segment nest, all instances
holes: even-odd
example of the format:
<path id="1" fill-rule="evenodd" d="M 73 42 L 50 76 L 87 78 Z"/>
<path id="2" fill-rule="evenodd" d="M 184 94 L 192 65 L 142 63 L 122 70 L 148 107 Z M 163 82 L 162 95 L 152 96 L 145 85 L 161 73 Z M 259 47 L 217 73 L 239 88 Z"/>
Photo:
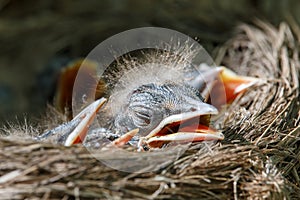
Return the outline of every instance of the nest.
<path id="1" fill-rule="evenodd" d="M 2 199 L 23 199 L 27 198 L 36 199 L 127 199 L 243 199 L 282 199 L 287 198 L 296 199 L 300 197 L 300 122 L 299 73 L 300 67 L 298 50 L 300 34 L 297 26 L 293 25 L 292 32 L 287 23 L 281 23 L 278 29 L 269 24 L 258 21 L 253 25 L 242 25 L 238 28 L 235 36 L 219 49 L 216 59 L 217 64 L 223 64 L 242 74 L 262 78 L 262 82 L 236 99 L 232 104 L 225 109 L 216 123 L 223 130 L 226 140 L 216 144 L 193 144 L 176 161 L 167 163 L 162 166 L 151 166 L 157 171 L 140 173 L 128 173 L 115 170 L 106 166 L 100 162 L 84 148 L 80 146 L 66 147 L 43 143 L 5 138 L 0 138 L 0 195 Z"/>

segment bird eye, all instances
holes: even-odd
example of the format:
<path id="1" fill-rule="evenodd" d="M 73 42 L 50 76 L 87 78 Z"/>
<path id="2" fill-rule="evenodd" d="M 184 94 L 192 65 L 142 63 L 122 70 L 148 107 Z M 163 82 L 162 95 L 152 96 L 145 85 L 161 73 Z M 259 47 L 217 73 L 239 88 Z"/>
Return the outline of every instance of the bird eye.
<path id="1" fill-rule="evenodd" d="M 134 123 L 138 126 L 142 127 L 143 126 L 148 126 L 151 122 L 152 115 L 150 109 L 143 107 L 136 107 L 132 108 L 132 110 Z"/>

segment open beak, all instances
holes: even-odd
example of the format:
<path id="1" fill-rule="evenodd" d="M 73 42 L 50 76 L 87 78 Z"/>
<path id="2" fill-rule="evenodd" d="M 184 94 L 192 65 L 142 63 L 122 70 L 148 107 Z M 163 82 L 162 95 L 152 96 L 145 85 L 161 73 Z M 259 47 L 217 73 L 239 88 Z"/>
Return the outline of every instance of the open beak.
<path id="1" fill-rule="evenodd" d="M 84 139 L 88 131 L 89 126 L 92 124 L 97 113 L 107 100 L 108 99 L 102 98 L 95 101 L 78 114 L 73 120 L 68 123 L 73 124 L 73 122 L 78 122 L 74 128 L 74 129 L 66 133 L 68 135 L 64 135 L 65 140 L 64 143 L 65 146 L 70 146 L 77 143 L 81 143 Z"/>
<path id="2" fill-rule="evenodd" d="M 36 137 L 36 140 L 46 140 L 44 139 L 52 140 L 56 141 L 58 143 L 63 144 L 66 146 L 70 146 L 77 143 L 81 143 L 84 139 L 88 131 L 89 127 L 92 123 L 97 113 L 107 100 L 106 98 L 102 98 L 95 101 L 88 106 L 84 109 L 70 121 L 63 124 L 53 129 L 46 132 L 41 135 Z"/>
<path id="3" fill-rule="evenodd" d="M 74 144 L 81 143 L 85 138 L 88 131 L 89 127 L 92 123 L 97 113 L 101 108 L 107 100 L 108 99 L 102 98 L 98 100 L 97 100 L 91 104 L 78 114 L 73 120 L 69 122 L 70 126 L 70 130 L 65 133 L 62 138 L 66 140 L 63 142 L 65 146 L 70 146 Z M 138 133 L 139 129 L 134 129 L 123 135 L 119 138 L 112 142 L 112 146 L 120 147 L 124 145 L 130 140 Z M 63 125 L 64 126 L 68 126 L 68 123 Z M 74 127 L 73 129 L 71 128 Z"/>
<path id="4" fill-rule="evenodd" d="M 141 139 L 140 145 L 146 145 L 153 148 L 159 148 L 168 143 L 173 142 L 181 143 L 194 142 L 213 140 L 223 140 L 224 136 L 221 132 L 209 127 L 210 116 L 218 113 L 217 109 L 209 104 L 203 103 L 200 110 L 173 115 L 168 117 L 161 121 L 161 123 L 146 136 Z"/>
<path id="5" fill-rule="evenodd" d="M 258 83 L 259 79 L 257 78 L 237 75 L 236 73 L 225 67 L 218 67 L 219 75 L 215 83 L 210 92 L 210 103 L 219 109 L 222 105 L 230 103 L 240 94 L 244 92 L 250 87 Z"/>

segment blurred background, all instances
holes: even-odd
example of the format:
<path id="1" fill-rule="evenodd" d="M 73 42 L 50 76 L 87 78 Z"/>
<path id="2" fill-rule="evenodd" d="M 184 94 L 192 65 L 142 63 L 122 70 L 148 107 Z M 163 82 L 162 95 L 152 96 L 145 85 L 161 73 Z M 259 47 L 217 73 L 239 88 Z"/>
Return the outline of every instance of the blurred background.
<path id="1" fill-rule="evenodd" d="M 155 1 L 145 0 L 84 0 L 0 0 L 0 6 L 0 119 L 2 123 L 6 121 L 22 120 L 25 116 L 30 119 L 37 119 L 44 111 L 47 104 L 52 102 L 55 86 L 60 69 L 74 59 L 85 56 L 98 44 L 107 38 L 119 32 L 138 27 L 155 26 L 168 28 L 176 30 L 195 38 L 214 56 L 215 49 L 229 39 L 233 33 L 234 27 L 241 23 L 250 23 L 256 18 L 266 20 L 277 26 L 282 21 L 294 20 L 300 23 L 300 2 L 296 0 L 263 0 L 205 0 L 199 1 L 177 0 L 159 0 Z"/>

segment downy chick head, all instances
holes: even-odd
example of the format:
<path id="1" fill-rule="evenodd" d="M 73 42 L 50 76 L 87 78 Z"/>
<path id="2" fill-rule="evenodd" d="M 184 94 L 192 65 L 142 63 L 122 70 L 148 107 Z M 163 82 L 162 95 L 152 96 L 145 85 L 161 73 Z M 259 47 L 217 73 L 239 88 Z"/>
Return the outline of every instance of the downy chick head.
<path id="1" fill-rule="evenodd" d="M 181 113 L 194 112 L 202 109 L 206 109 L 216 110 L 213 106 L 203 103 L 203 99 L 200 94 L 198 90 L 189 85 L 185 84 L 179 84 L 172 82 L 167 82 L 163 84 L 157 84 L 153 83 L 141 86 L 134 90 L 129 97 L 127 103 L 121 108 L 121 112 L 117 116 L 114 123 L 116 128 L 122 132 L 126 132 L 135 128 L 139 128 L 142 135 L 146 135 L 152 130 L 164 119 L 169 116 L 174 115 Z"/>

